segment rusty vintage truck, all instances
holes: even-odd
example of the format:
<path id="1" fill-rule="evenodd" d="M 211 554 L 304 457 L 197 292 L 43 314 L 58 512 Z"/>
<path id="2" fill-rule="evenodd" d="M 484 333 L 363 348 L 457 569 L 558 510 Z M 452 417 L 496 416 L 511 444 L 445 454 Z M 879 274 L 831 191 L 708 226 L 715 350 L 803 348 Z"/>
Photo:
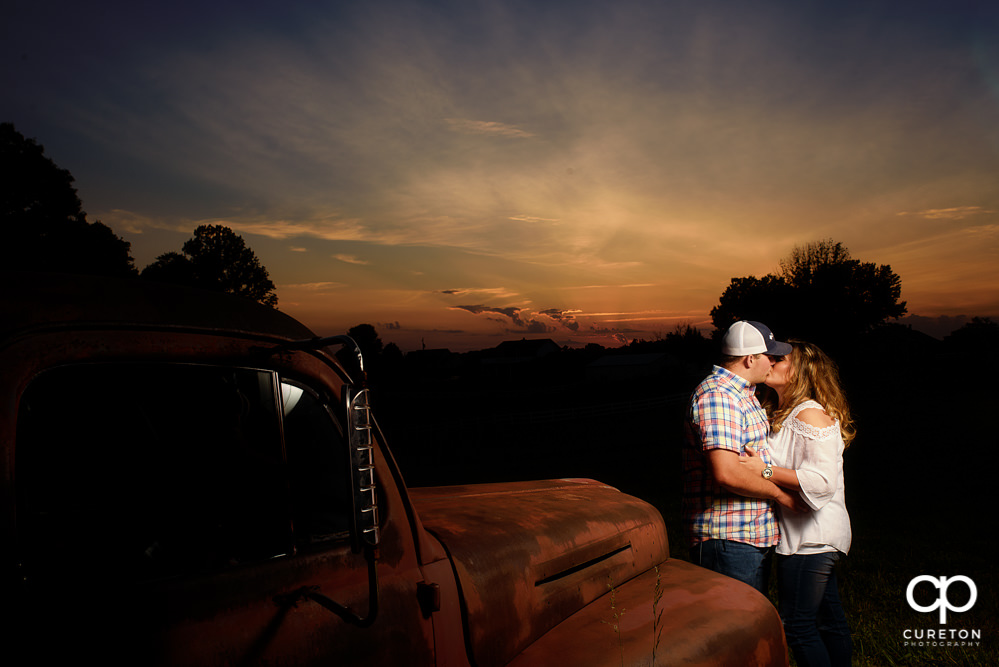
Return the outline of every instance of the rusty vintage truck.
<path id="1" fill-rule="evenodd" d="M 4 274 L 0 334 L 3 401 L 0 416 L 0 543 L 2 550 L 3 651 L 17 664 L 248 665 L 787 665 L 781 622 L 770 602 L 746 585 L 670 557 L 664 520 L 653 506 L 596 481 L 572 479 L 408 489 L 380 433 L 363 379 L 351 376 L 335 352 L 357 353 L 353 342 L 343 337 L 318 338 L 302 324 L 274 309 L 230 297 L 133 280 L 119 281 L 50 275 Z"/>

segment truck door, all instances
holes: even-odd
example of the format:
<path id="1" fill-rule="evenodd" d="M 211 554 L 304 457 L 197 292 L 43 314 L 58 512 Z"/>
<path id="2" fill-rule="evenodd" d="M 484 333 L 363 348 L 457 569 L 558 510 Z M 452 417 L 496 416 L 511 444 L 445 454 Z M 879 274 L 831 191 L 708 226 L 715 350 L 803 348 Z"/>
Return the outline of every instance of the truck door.
<path id="1" fill-rule="evenodd" d="M 24 392 L 18 414 L 16 459 L 17 549 L 22 570 L 25 612 L 20 621 L 23 648 L 38 657 L 77 658 L 93 655 L 106 663 L 287 665 L 378 661 L 428 663 L 432 652 L 413 595 L 412 612 L 384 599 L 392 633 L 353 626 L 304 596 L 308 591 L 322 593 L 362 616 L 371 604 L 367 561 L 351 548 L 351 496 L 348 455 L 340 422 L 316 392 L 266 370 L 190 364 L 101 364 L 64 365 L 39 374 Z M 386 577 L 388 591 L 399 586 Z"/>

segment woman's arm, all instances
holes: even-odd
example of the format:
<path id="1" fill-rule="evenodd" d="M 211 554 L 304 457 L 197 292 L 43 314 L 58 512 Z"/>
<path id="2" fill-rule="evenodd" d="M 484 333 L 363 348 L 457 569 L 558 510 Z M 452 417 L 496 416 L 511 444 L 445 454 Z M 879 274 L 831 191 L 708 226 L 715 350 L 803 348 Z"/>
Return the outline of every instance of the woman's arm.
<path id="1" fill-rule="evenodd" d="M 769 479 L 783 488 L 800 491 L 800 483 L 798 477 L 797 471 L 789 469 L 772 466 L 773 476 Z"/>
<path id="2" fill-rule="evenodd" d="M 842 439 L 835 422 L 827 413 L 817 408 L 808 408 L 798 412 L 797 419 L 804 424 L 824 432 L 814 434 L 822 437 L 813 437 L 806 433 L 801 434 L 803 451 L 798 470 L 801 494 L 810 507 L 817 510 L 826 504 L 834 495 L 842 473 L 843 461 L 842 457 L 843 447 Z"/>
<path id="3" fill-rule="evenodd" d="M 771 466 L 772 474 L 770 481 L 785 489 L 800 490 L 800 486 L 797 474 L 795 470 Z M 763 471 L 766 466 L 756 450 L 749 446 L 746 447 L 747 456 L 740 459 L 740 462 L 747 466 L 753 474 L 761 476 Z"/>

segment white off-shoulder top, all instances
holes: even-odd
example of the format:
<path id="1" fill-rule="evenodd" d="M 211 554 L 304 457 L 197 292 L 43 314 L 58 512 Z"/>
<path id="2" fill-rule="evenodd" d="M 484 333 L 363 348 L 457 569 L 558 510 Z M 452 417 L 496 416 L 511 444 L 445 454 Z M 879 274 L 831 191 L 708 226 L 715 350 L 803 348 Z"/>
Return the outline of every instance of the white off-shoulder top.
<path id="1" fill-rule="evenodd" d="M 775 551 L 783 555 L 819 553 L 833 551 L 848 553 L 852 538 L 851 525 L 845 502 L 845 485 L 843 469 L 844 444 L 838 419 L 830 427 L 818 428 L 800 421 L 796 416 L 806 408 L 824 409 L 817 401 L 807 400 L 796 406 L 787 417 L 779 430 L 768 437 L 768 448 L 776 466 L 796 470 L 801 490 L 801 496 L 812 511 L 797 513 L 779 507 L 781 539 Z"/>

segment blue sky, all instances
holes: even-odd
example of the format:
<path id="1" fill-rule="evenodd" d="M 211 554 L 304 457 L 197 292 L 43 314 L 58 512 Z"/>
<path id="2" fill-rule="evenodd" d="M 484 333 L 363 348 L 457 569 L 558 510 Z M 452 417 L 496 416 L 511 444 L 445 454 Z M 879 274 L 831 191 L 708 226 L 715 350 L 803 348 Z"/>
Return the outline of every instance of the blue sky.
<path id="1" fill-rule="evenodd" d="M 90 220 L 101 220 L 130 242 L 140 269 L 164 251 L 178 250 L 198 224 L 227 224 L 243 236 L 272 274 L 282 308 L 321 333 L 335 333 L 365 321 L 402 347 L 480 348 L 523 335 L 547 335 L 562 344 L 613 344 L 670 330 L 679 322 L 708 326 L 708 313 L 732 277 L 770 273 L 795 245 L 828 238 L 845 243 L 856 259 L 888 264 L 902 277 L 903 295 L 916 324 L 938 334 L 968 315 L 999 316 L 999 11 L 991 2 L 559 2 L 121 3 L 17 2 L 0 26 L 0 119 L 43 144 L 49 157 L 72 173 Z"/>

